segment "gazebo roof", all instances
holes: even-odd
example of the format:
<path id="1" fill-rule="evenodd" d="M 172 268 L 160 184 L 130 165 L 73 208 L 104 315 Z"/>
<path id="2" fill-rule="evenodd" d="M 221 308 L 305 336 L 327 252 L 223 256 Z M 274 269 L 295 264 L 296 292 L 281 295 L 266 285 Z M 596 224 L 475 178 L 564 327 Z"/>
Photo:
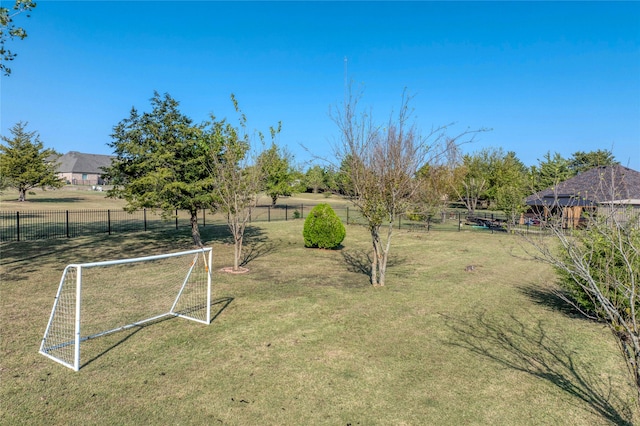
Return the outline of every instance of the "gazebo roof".
<path id="1" fill-rule="evenodd" d="M 610 166 L 596 167 L 558 184 L 554 187 L 549 188 L 527 197 L 526 204 L 533 206 L 594 206 L 599 204 L 626 201 L 631 201 L 633 205 L 640 202 L 640 172 L 618 165 Z"/>

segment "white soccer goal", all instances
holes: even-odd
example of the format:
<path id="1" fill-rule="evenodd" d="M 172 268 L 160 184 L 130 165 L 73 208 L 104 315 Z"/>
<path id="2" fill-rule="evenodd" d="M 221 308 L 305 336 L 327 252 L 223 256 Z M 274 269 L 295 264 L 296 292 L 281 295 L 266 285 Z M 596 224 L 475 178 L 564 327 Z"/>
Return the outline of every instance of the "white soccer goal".
<path id="1" fill-rule="evenodd" d="M 40 348 L 40 353 L 78 372 L 85 360 L 81 361 L 81 344 L 87 340 L 135 327 L 170 316 L 176 316 L 207 324 L 211 323 L 211 276 L 212 248 L 205 248 L 176 253 L 136 258 L 69 265 L 64 269 L 51 314 Z"/>

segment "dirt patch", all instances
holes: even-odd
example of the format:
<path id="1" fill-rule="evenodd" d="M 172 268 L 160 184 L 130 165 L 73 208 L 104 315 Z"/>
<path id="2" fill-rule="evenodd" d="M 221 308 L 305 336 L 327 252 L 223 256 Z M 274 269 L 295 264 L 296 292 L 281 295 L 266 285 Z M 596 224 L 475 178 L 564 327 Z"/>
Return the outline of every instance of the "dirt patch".
<path id="1" fill-rule="evenodd" d="M 236 270 L 233 269 L 233 267 L 224 267 L 219 270 L 222 272 L 234 274 L 242 274 L 250 272 L 248 268 L 240 267 Z"/>

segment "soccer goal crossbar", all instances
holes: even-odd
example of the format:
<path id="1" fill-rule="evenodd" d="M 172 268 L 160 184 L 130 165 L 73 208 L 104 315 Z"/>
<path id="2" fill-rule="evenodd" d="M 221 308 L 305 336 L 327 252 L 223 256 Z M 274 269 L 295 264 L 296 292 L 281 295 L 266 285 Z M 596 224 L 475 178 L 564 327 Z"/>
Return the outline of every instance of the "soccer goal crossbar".
<path id="1" fill-rule="evenodd" d="M 206 324 L 211 323 L 211 292 L 212 280 L 210 268 L 212 261 L 212 248 L 204 248 L 175 253 L 108 261 L 74 264 L 67 265 L 63 271 L 49 320 L 40 347 L 41 354 L 76 371 L 82 367 L 81 348 L 83 342 L 113 333 L 137 327 L 169 317 L 179 317 Z"/>

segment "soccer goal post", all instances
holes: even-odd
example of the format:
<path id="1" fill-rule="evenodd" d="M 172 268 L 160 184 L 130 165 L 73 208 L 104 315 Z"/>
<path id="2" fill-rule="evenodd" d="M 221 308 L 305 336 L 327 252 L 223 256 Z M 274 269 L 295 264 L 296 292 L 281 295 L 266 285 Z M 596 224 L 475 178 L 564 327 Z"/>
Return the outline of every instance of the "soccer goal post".
<path id="1" fill-rule="evenodd" d="M 49 320 L 40 347 L 40 353 L 76 371 L 82 367 L 81 348 L 88 340 L 136 327 L 168 317 L 179 317 L 207 324 L 211 322 L 211 278 L 212 248 L 204 248 L 195 250 L 153 256 L 68 265 L 63 271 Z"/>

